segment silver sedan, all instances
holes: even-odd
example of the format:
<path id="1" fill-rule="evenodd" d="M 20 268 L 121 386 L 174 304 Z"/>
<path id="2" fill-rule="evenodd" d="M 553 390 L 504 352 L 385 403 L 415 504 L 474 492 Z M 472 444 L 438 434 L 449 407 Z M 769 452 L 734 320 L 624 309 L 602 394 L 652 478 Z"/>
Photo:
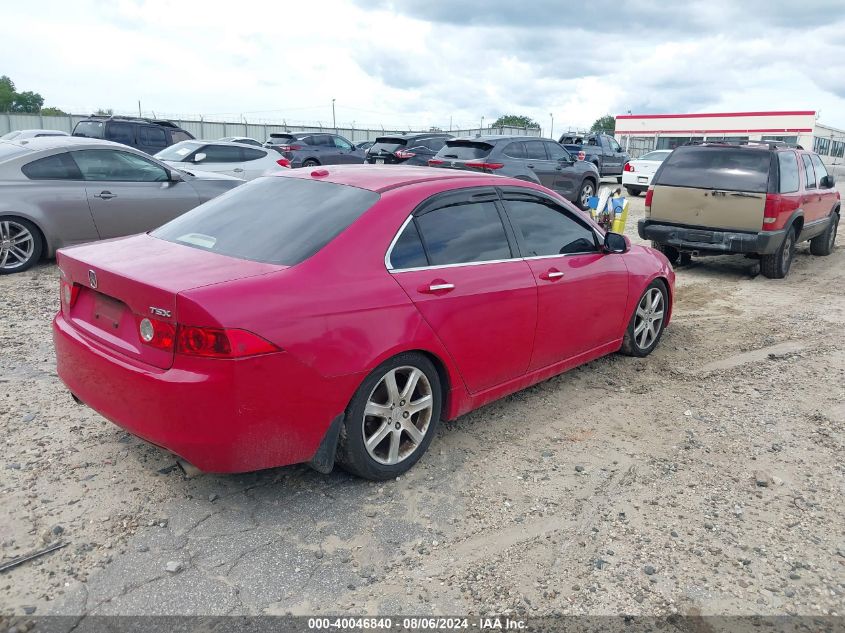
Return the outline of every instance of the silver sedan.
<path id="1" fill-rule="evenodd" d="M 43 257 L 52 257 L 57 249 L 64 246 L 144 232 L 155 228 L 208 200 L 243 183 L 241 179 L 219 174 L 175 169 L 138 150 L 114 142 L 74 137 L 45 137 L 16 141 L 0 141 L 0 275 L 26 270 Z"/>

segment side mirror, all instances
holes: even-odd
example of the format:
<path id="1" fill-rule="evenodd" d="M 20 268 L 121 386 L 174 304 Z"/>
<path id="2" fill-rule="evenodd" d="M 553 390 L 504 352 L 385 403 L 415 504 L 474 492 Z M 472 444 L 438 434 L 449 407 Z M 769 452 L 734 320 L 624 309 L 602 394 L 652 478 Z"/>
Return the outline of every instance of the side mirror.
<path id="1" fill-rule="evenodd" d="M 608 253 L 626 253 L 629 249 L 629 241 L 625 236 L 617 233 L 609 232 L 605 234 L 604 247 L 604 251 Z"/>
<path id="2" fill-rule="evenodd" d="M 169 177 L 169 181 L 175 183 L 182 182 L 185 180 L 180 173 L 174 170 L 170 170 L 168 173 Z"/>
<path id="3" fill-rule="evenodd" d="M 197 154 L 193 157 L 193 162 L 198 163 L 199 163 L 205 160 L 207 156 L 207 154 L 202 152 Z"/>
<path id="4" fill-rule="evenodd" d="M 819 184 L 820 188 L 828 189 L 833 188 L 835 183 L 833 175 L 826 175 L 820 179 Z"/>
<path id="5" fill-rule="evenodd" d="M 570 157 L 560 157 L 562 158 L 558 159 L 560 163 L 564 164 L 569 165 L 574 163 L 574 160 Z"/>

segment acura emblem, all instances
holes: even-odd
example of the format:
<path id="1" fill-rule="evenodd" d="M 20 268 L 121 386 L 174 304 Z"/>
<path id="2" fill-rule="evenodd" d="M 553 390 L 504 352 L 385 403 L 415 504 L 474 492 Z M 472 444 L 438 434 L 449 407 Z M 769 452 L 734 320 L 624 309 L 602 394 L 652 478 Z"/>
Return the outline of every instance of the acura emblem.
<path id="1" fill-rule="evenodd" d="M 94 270 L 90 270 L 88 271 L 88 275 L 89 283 L 91 288 L 96 289 L 97 287 L 97 278 L 96 274 Z"/>

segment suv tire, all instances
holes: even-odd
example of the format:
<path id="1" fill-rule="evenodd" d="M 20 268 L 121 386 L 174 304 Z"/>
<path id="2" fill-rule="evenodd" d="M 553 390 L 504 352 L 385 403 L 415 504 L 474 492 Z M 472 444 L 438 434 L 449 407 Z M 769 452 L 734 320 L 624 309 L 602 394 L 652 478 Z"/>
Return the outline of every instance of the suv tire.
<path id="1" fill-rule="evenodd" d="M 681 257 L 680 251 L 674 247 L 669 245 L 652 242 L 652 248 L 662 253 L 669 261 L 673 266 L 677 264 Z"/>
<path id="2" fill-rule="evenodd" d="M 810 240 L 810 253 L 817 256 L 826 256 L 831 254 L 834 249 L 839 220 L 839 216 L 837 212 L 831 213 L 829 226 L 823 233 Z"/>
<path id="3" fill-rule="evenodd" d="M 782 279 L 788 274 L 795 252 L 795 228 L 790 226 L 780 246 L 774 253 L 761 256 L 760 262 L 761 272 L 765 277 L 773 279 Z"/>

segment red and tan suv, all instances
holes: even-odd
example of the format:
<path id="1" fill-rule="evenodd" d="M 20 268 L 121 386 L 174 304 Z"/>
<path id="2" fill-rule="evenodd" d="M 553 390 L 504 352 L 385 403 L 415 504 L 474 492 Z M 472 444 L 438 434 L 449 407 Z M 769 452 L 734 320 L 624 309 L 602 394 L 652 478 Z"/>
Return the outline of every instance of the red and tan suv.
<path id="1" fill-rule="evenodd" d="M 840 195 L 834 188 L 834 181 L 817 154 L 777 142 L 749 142 L 742 144 L 708 143 L 686 145 L 678 148 L 664 161 L 654 177 L 646 197 L 646 217 L 638 223 L 640 238 L 648 239 L 674 263 L 692 256 L 736 253 L 760 256 L 762 274 L 771 278 L 784 278 L 789 270 L 797 242 L 811 240 L 810 251 L 815 255 L 829 255 L 833 250 L 840 213 Z"/>

